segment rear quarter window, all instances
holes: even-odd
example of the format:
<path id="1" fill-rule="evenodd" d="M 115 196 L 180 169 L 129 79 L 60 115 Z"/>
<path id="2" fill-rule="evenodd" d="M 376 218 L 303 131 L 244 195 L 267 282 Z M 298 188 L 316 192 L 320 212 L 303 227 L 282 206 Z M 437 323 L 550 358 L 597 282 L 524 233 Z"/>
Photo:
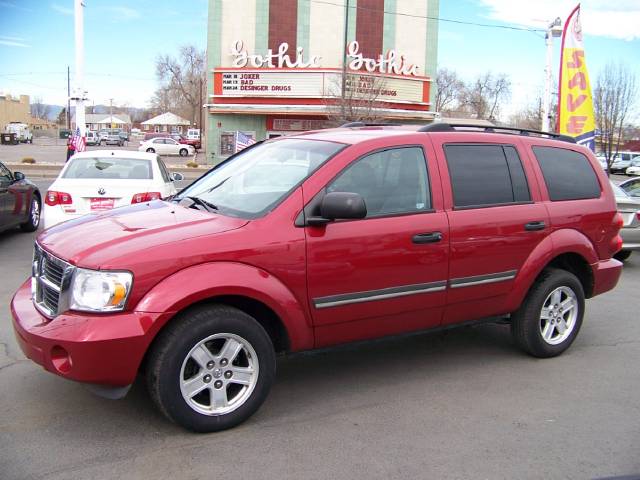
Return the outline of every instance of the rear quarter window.
<path id="1" fill-rule="evenodd" d="M 542 171 L 549 195 L 551 201 L 555 201 L 587 199 L 600 197 L 601 189 L 595 173 L 587 157 L 581 153 L 566 149 L 554 147 L 539 147 L 532 147 L 535 156 Z"/>

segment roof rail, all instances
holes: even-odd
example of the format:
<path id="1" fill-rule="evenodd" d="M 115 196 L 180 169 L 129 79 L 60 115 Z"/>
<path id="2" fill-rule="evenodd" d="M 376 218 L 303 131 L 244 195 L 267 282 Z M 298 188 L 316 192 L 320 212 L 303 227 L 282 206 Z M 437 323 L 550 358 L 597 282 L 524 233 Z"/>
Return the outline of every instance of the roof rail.
<path id="1" fill-rule="evenodd" d="M 339 128 L 365 127 L 370 126 L 396 126 L 399 124 L 387 123 L 366 122 L 360 121 L 355 121 L 353 122 L 349 122 L 342 125 Z"/>
<path id="2" fill-rule="evenodd" d="M 576 143 L 575 138 L 569 136 L 556 133 L 527 129 L 511 127 L 477 125 L 471 124 L 450 124 L 438 122 L 426 125 L 418 129 L 419 132 L 450 132 L 459 129 L 468 129 L 479 130 L 490 133 L 502 133 L 517 134 L 525 136 L 529 136 L 529 134 L 533 134 L 547 137 L 570 143 Z"/>

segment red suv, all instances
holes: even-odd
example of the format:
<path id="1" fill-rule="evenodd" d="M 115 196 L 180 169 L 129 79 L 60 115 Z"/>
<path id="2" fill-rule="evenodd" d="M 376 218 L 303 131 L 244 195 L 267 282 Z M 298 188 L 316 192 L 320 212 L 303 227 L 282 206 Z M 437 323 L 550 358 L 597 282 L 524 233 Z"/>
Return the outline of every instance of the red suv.
<path id="1" fill-rule="evenodd" d="M 167 202 L 158 200 L 87 216 L 45 230 L 36 241 L 32 277 L 17 291 L 11 305 L 16 336 L 25 354 L 51 372 L 89 385 L 95 391 L 110 397 L 122 397 L 139 373 L 144 375 L 152 398 L 166 417 L 194 431 L 216 431 L 237 425 L 256 411 L 265 399 L 275 378 L 276 354 L 325 347 L 342 343 L 501 317 L 510 321 L 515 343 L 537 358 L 561 354 L 575 339 L 583 319 L 586 299 L 615 288 L 623 265 L 612 257 L 621 247 L 620 221 L 610 184 L 592 153 L 565 137 L 507 129 L 477 129 L 437 123 L 426 127 L 369 127 L 359 126 L 306 133 L 258 143 L 229 158 Z"/>

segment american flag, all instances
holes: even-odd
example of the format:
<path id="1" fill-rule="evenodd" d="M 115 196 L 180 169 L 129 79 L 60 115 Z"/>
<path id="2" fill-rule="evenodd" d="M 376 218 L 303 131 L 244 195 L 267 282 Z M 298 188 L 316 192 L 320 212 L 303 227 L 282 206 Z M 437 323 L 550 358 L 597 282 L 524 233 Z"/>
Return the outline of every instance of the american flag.
<path id="1" fill-rule="evenodd" d="M 81 152 L 86 150 L 86 142 L 85 138 L 80 135 L 80 131 L 77 127 L 76 130 L 73 135 L 71 140 L 71 144 L 75 147 L 75 152 Z"/>
<path id="2" fill-rule="evenodd" d="M 242 132 L 236 130 L 235 141 L 235 151 L 236 153 L 242 150 L 247 147 L 256 143 L 254 139 L 248 135 L 247 135 Z"/>

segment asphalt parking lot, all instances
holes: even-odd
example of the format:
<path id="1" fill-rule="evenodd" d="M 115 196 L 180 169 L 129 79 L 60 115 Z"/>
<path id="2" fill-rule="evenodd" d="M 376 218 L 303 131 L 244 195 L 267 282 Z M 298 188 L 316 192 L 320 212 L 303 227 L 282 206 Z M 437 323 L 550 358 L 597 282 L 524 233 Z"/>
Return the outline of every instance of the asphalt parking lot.
<path id="1" fill-rule="evenodd" d="M 137 383 L 125 400 L 111 401 L 95 397 L 80 385 L 55 377 L 24 358 L 14 339 L 8 305 L 15 290 L 28 277 L 34 236 L 17 231 L 0 233 L 0 303 L 0 479 L 170 478 L 191 479 L 225 477 L 266 479 L 389 478 L 482 479 L 588 479 L 640 473 L 640 324 L 638 320 L 638 293 L 640 286 L 640 254 L 634 254 L 626 265 L 621 283 L 614 291 L 588 301 L 584 327 L 571 349 L 558 359 L 539 360 L 524 355 L 513 346 L 506 326 L 487 325 L 343 347 L 338 349 L 279 359 L 277 383 L 262 409 L 246 423 L 230 431 L 205 435 L 191 434 L 170 423 L 154 409 L 142 385 Z"/>

